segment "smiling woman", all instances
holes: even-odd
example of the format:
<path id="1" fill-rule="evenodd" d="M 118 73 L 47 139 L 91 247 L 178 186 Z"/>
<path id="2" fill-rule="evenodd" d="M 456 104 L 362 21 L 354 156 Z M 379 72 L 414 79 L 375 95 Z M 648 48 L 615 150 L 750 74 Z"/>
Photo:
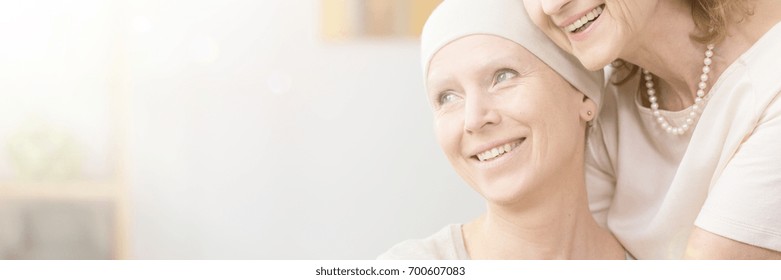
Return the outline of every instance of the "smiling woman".
<path id="1" fill-rule="evenodd" d="M 422 64 L 427 93 L 434 115 L 434 129 L 440 146 L 456 172 L 487 200 L 488 209 L 484 215 L 468 223 L 449 225 L 429 238 L 402 242 L 381 255 L 380 259 L 624 259 L 624 251 L 612 235 L 597 224 L 589 212 L 585 185 L 584 156 L 588 125 L 596 116 L 601 91 L 602 73 L 587 71 L 578 66 L 577 60 L 556 48 L 529 20 L 520 1 L 510 0 L 472 1 L 445 0 L 434 12 L 425 25 L 422 36 Z"/>
<path id="2" fill-rule="evenodd" d="M 428 79 L 428 91 L 433 103 L 436 124 L 435 129 L 440 144 L 451 163 L 461 176 L 489 201 L 510 204 L 528 201 L 541 200 L 549 195 L 551 190 L 536 187 L 547 185 L 578 185 L 573 181 L 583 164 L 570 159 L 583 151 L 585 122 L 592 117 L 586 114 L 579 118 L 580 111 L 595 111 L 596 105 L 571 86 L 555 72 L 518 43 L 493 35 L 470 35 L 449 43 L 435 54 L 431 61 Z"/>
<path id="3" fill-rule="evenodd" d="M 589 69 L 608 68 L 612 74 L 604 99 L 604 109 L 595 127 L 587 163 L 589 192 L 602 194 L 590 202 L 599 223 L 606 224 L 633 256 L 643 259 L 714 258 L 765 259 L 781 259 L 781 177 L 781 150 L 777 147 L 781 132 L 781 79 L 777 69 L 781 61 L 781 0 L 658 0 L 636 1 L 612 0 L 524 0 L 527 11 L 536 24 L 559 46 L 576 56 Z"/>

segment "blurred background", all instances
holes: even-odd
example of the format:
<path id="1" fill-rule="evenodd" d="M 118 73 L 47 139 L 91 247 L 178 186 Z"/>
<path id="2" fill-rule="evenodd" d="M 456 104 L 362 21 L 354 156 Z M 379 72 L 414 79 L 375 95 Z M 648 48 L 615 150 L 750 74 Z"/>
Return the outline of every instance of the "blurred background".
<path id="1" fill-rule="evenodd" d="M 439 1 L 427 0 L 187 0 L 72 0 L 0 1 L 0 259 L 372 259 L 403 239 L 427 237 L 447 224 L 470 221 L 483 211 L 482 199 L 455 174 L 436 143 L 432 128 L 432 116 L 423 91 L 418 51 L 420 26 Z"/>

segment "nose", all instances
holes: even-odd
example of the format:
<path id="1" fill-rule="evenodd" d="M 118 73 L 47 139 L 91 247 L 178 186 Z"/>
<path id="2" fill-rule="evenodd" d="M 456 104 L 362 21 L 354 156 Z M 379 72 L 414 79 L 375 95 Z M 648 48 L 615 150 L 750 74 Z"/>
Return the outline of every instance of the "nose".
<path id="1" fill-rule="evenodd" d="M 568 4 L 571 0 L 540 0 L 542 9 L 545 14 L 549 15 L 553 15 L 559 12 L 562 8 L 563 7 Z"/>
<path id="2" fill-rule="evenodd" d="M 464 131 L 469 134 L 473 134 L 493 125 L 499 124 L 501 121 L 501 117 L 490 97 L 484 95 L 486 94 L 481 94 L 476 96 L 473 94 L 472 96 L 468 96 L 465 104 L 464 113 Z"/>

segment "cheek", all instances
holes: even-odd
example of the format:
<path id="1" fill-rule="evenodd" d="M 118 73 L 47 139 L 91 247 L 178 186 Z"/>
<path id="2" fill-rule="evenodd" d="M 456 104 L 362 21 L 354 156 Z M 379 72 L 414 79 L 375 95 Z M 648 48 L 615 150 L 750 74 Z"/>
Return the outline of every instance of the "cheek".
<path id="1" fill-rule="evenodd" d="M 449 159 L 455 154 L 458 154 L 460 149 L 459 145 L 462 131 L 462 126 L 458 120 L 451 116 L 440 116 L 435 119 L 434 128 L 438 143 L 440 147 Z"/>
<path id="2" fill-rule="evenodd" d="M 555 108 L 551 108 L 550 112 L 555 112 L 555 117 L 551 116 L 547 121 L 547 136 L 551 151 L 564 152 L 557 156 L 573 157 L 572 153 L 577 144 L 582 141 L 585 134 L 585 128 L 581 122 L 579 107 L 576 100 L 562 100 L 562 102 L 556 103 Z M 573 96 L 580 97 L 573 94 Z"/>
<path id="3" fill-rule="evenodd" d="M 542 27 L 547 20 L 547 16 L 542 9 L 541 5 L 540 0 L 523 0 L 525 9 L 530 18 L 536 26 Z"/>
<path id="4" fill-rule="evenodd" d="M 573 54 L 573 49 L 567 36 L 562 30 L 557 28 L 554 30 L 545 30 L 544 33 L 560 48 L 569 54 Z"/>
<path id="5" fill-rule="evenodd" d="M 545 143 L 549 143 L 554 149 L 559 148 L 557 143 L 570 141 L 578 135 L 572 133 L 578 130 L 580 120 L 578 102 L 581 95 L 572 94 L 570 89 L 558 87 L 553 87 L 551 92 L 547 92 L 551 96 L 541 96 L 535 100 L 534 105 L 525 107 L 529 110 L 527 114 L 529 116 L 532 127 L 536 127 L 537 132 L 541 134 L 539 139 Z M 562 82 L 550 83 L 555 84 Z"/>
<path id="6" fill-rule="evenodd" d="M 571 53 L 571 48 L 566 33 L 551 22 L 550 17 L 544 12 L 540 3 L 541 0 L 524 0 L 526 11 L 533 23 L 548 37 L 557 45 L 561 48 Z"/>

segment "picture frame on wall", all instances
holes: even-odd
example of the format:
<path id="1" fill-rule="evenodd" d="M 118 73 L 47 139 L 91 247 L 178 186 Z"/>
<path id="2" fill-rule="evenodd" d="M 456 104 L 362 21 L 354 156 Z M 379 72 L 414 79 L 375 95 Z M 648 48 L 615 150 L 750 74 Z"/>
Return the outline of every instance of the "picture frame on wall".
<path id="1" fill-rule="evenodd" d="M 322 0 L 322 34 L 325 39 L 331 41 L 380 38 L 417 38 L 420 34 L 426 19 L 442 0 Z"/>

